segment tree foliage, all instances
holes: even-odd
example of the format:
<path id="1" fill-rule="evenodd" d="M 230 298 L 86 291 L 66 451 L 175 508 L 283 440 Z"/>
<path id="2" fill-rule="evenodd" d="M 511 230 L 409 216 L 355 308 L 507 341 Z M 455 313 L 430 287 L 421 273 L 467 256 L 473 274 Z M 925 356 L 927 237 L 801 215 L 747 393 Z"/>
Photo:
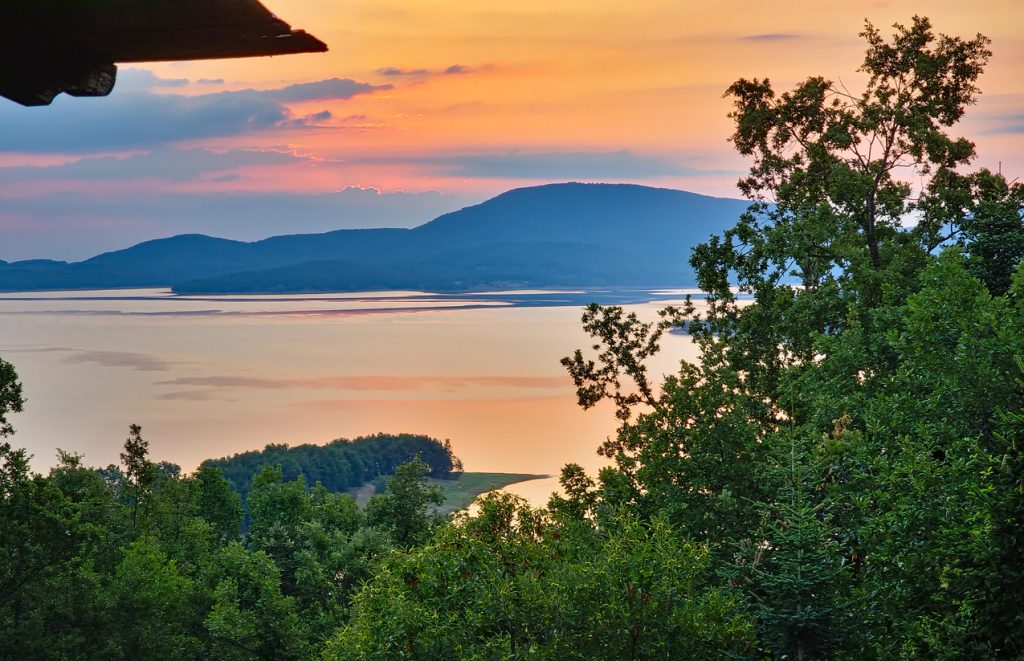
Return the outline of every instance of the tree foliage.
<path id="1" fill-rule="evenodd" d="M 625 514 L 614 516 L 602 530 L 587 526 L 561 527 L 510 494 L 492 493 L 479 500 L 479 514 L 442 528 L 430 543 L 406 553 L 393 555 L 356 598 L 352 618 L 327 645 L 327 658 L 613 659 L 688 658 L 699 654 L 721 659 L 751 651 L 752 629 L 733 596 L 708 584 L 708 553 L 698 545 L 681 542 L 664 522 L 646 525 Z"/>
<path id="2" fill-rule="evenodd" d="M 590 307 L 583 320 L 595 341 L 596 360 L 579 353 L 563 361 L 576 382 L 582 407 L 611 398 L 624 425 L 601 449 L 616 465 L 603 473 L 586 507 L 599 517 L 605 502 L 626 503 L 649 522 L 666 516 L 681 537 L 709 544 L 718 574 L 748 603 L 764 653 L 780 657 L 998 657 L 1024 654 L 1021 622 L 1021 578 L 1003 563 L 1020 562 L 1009 546 L 1021 529 L 1016 426 L 1022 402 L 1017 362 L 1024 353 L 1021 307 L 1021 186 L 989 171 L 968 172 L 975 145 L 950 131 L 979 94 L 975 83 L 990 55 L 987 39 L 937 36 L 926 18 L 915 18 L 887 40 L 869 23 L 864 29 L 866 87 L 858 93 L 820 76 L 779 95 L 767 80 L 737 80 L 725 94 L 734 100 L 734 145 L 754 162 L 739 188 L 755 201 L 735 227 L 697 247 L 690 258 L 709 303 L 703 315 L 690 302 L 650 325 L 615 308 Z M 673 323 L 687 330 L 700 351 L 700 362 L 684 364 L 656 390 L 642 363 L 657 350 L 657 336 Z"/>
<path id="3" fill-rule="evenodd" d="M 462 465 L 448 441 L 443 442 L 423 435 L 405 434 L 376 434 L 351 440 L 339 439 L 325 445 L 304 444 L 295 446 L 280 444 L 269 444 L 261 451 L 250 451 L 224 458 L 207 460 L 203 465 L 220 469 L 232 488 L 244 498 L 252 482 L 265 467 L 280 466 L 283 480 L 292 481 L 301 477 L 309 484 L 322 483 L 330 492 L 341 492 L 353 489 L 382 476 L 391 475 L 399 465 L 417 457 L 428 465 L 431 477 L 448 478 L 462 471 Z"/>
<path id="4" fill-rule="evenodd" d="M 14 367 L 12 364 L 0 358 L 0 438 L 10 436 L 14 430 L 6 416 L 12 413 L 17 413 L 21 411 L 24 403 L 22 387 Z"/>

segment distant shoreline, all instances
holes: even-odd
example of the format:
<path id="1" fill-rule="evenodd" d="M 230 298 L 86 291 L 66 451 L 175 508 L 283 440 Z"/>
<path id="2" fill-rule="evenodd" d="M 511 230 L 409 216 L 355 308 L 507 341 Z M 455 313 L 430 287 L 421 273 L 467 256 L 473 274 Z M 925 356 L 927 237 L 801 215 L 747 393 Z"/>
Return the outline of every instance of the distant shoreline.
<path id="1" fill-rule="evenodd" d="M 81 310 L 34 310 L 28 314 L 60 314 L 138 316 L 224 316 L 355 315 L 477 309 L 583 307 L 592 303 L 607 305 L 626 305 L 678 301 L 688 294 L 700 296 L 696 289 L 689 288 L 665 289 L 596 287 L 592 289 L 511 290 L 450 293 L 402 290 L 370 290 L 362 292 L 176 295 L 163 288 L 53 290 L 45 292 L 0 292 L 0 303 L 26 302 L 30 303 L 148 301 L 167 305 L 167 309 L 152 309 L 135 311 Z M 197 309 L 181 309 L 180 304 L 192 302 L 211 304 L 245 303 L 250 304 L 286 302 L 290 299 L 339 304 L 321 309 L 282 310 L 278 309 L 259 310 L 217 309 L 210 305 Z M 380 303 L 395 302 L 387 307 L 362 307 L 345 305 L 368 301 Z M 0 315 L 27 313 L 19 310 L 8 311 L 0 310 Z M 438 303 L 434 305 L 402 305 L 429 301 Z M 116 291 L 132 291 L 127 295 L 117 295 Z M 94 291 L 101 295 L 87 295 Z"/>
<path id="2" fill-rule="evenodd" d="M 555 476 L 547 474 L 531 474 L 488 472 L 470 472 L 461 473 L 453 479 L 431 478 L 428 483 L 442 487 L 445 497 L 444 503 L 436 509 L 437 513 L 448 514 L 465 509 L 478 497 L 486 493 L 513 485 L 536 480 L 549 479 Z M 367 482 L 348 492 L 360 507 L 365 506 L 368 500 L 376 494 L 374 482 Z"/>
<path id="3" fill-rule="evenodd" d="M 445 495 L 445 502 L 436 509 L 439 514 L 447 514 L 468 508 L 480 495 L 516 484 L 537 480 L 553 478 L 553 475 L 536 474 L 466 472 L 454 480 L 431 480 L 431 483 L 441 486 Z"/>

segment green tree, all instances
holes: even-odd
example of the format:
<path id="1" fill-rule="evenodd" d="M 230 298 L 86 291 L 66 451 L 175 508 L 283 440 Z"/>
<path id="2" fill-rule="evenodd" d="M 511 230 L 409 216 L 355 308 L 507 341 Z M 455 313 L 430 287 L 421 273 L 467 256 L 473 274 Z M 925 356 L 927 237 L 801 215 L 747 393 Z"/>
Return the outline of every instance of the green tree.
<path id="1" fill-rule="evenodd" d="M 370 582 L 356 596 L 350 621 L 327 643 L 325 657 L 334 659 L 437 658 L 517 659 L 664 658 L 727 658 L 751 652 L 752 628 L 733 594 L 708 586 L 708 553 L 699 545 L 684 543 L 662 522 L 649 526 L 626 514 L 610 517 L 610 525 L 600 530 L 573 522 L 560 525 L 514 496 L 497 492 L 479 500 L 479 514 L 441 528 L 429 544 L 392 554 Z"/>
<path id="2" fill-rule="evenodd" d="M 121 496 L 131 509 L 133 526 L 138 525 L 139 521 L 139 512 L 145 505 L 158 474 L 156 465 L 148 459 L 148 442 L 141 437 L 141 426 L 131 423 L 129 436 L 124 445 L 124 450 L 120 456 L 124 469 L 124 481 L 121 487 Z"/>
<path id="3" fill-rule="evenodd" d="M 967 256 L 967 269 L 984 282 L 993 295 L 1003 295 L 1010 289 L 1013 273 L 1024 257 L 1024 184 L 1017 182 L 1008 183 L 1004 177 L 983 169 L 970 177 L 966 177 L 967 198 L 959 212 L 964 219 L 959 242 L 965 249 Z"/>
<path id="4" fill-rule="evenodd" d="M 257 476 L 248 495 L 252 523 L 244 539 L 252 552 L 266 554 L 280 571 L 280 589 L 284 595 L 293 598 L 310 640 L 317 645 L 328 637 L 343 617 L 351 595 L 362 581 L 370 577 L 377 566 L 379 558 L 390 548 L 389 533 L 365 528 L 365 520 L 354 500 L 346 494 L 332 494 L 319 482 L 309 491 L 302 477 L 290 482 L 283 481 L 281 469 L 267 467 Z"/>
<path id="5" fill-rule="evenodd" d="M 243 512 L 239 495 L 231 489 L 220 469 L 203 464 L 199 467 L 194 475 L 198 488 L 196 507 L 196 513 L 210 524 L 216 537 L 225 542 L 238 539 L 243 516 Z"/>
<path id="6" fill-rule="evenodd" d="M 583 407 L 611 398 L 623 427 L 600 451 L 615 461 L 614 472 L 602 475 L 596 512 L 607 497 L 626 504 L 650 522 L 664 515 L 683 538 L 709 543 L 716 568 L 745 592 L 769 655 L 876 657 L 1007 654 L 1007 635 L 992 643 L 994 627 L 1016 620 L 1019 604 L 997 618 L 980 603 L 1006 580 L 994 572 L 995 518 L 1002 519 L 1000 539 L 1012 538 L 1015 504 L 994 511 L 991 500 L 1012 504 L 1007 482 L 993 481 L 995 459 L 1015 456 L 999 426 L 1021 409 L 1013 358 L 1024 350 L 1010 295 L 1000 297 L 1015 262 L 1020 219 L 1019 191 L 997 174 L 964 172 L 974 155 L 974 144 L 949 132 L 979 94 L 975 83 L 990 55 L 987 38 L 964 39 L 934 34 L 928 19 L 916 17 L 887 40 L 869 23 L 864 30 L 866 87 L 858 93 L 816 76 L 779 95 L 767 80 L 739 80 L 725 94 L 734 100 L 735 147 L 754 162 L 739 188 L 755 202 L 734 227 L 694 249 L 691 262 L 708 297 L 706 314 L 688 302 L 681 310 L 666 310 L 660 323 L 646 325 L 617 308 L 589 307 L 583 326 L 595 338 L 596 360 L 579 352 L 565 360 Z M 700 350 L 700 364 L 685 364 L 658 389 L 642 365 L 657 349 L 658 335 L 671 325 L 685 327 Z M 942 250 L 958 242 L 966 256 Z"/>
<path id="7" fill-rule="evenodd" d="M 174 560 L 170 560 L 160 550 L 154 539 L 142 537 L 125 549 L 124 556 L 111 579 L 109 597 L 114 621 L 106 647 L 109 658 L 140 659 L 185 659 L 202 657 L 202 647 L 192 605 L 193 582 L 180 573 Z"/>
<path id="8" fill-rule="evenodd" d="M 15 369 L 12 364 L 0 358 L 0 438 L 9 436 L 13 433 L 13 429 L 7 417 L 11 413 L 17 413 L 22 411 L 24 403 L 22 388 Z"/>
<path id="9" fill-rule="evenodd" d="M 991 547 L 975 563 L 985 571 L 973 572 L 975 604 L 988 627 L 972 632 L 978 639 L 978 645 L 1005 657 L 1019 657 L 1024 655 L 1024 573 L 1024 412 L 1019 409 L 1001 413 L 994 435 L 997 445 L 982 489 L 975 490 L 972 494 L 991 514 Z M 1024 269 L 1018 269 L 1018 290 L 1024 289 Z M 1018 356 L 1018 366 L 1024 379 L 1024 361 Z M 1024 380 L 1017 383 L 1024 396 Z M 1017 319 L 1024 320 L 1023 314 Z"/>
<path id="10" fill-rule="evenodd" d="M 212 603 L 203 623 L 210 639 L 208 650 L 210 657 L 221 659 L 302 659 L 308 656 L 307 630 L 299 618 L 294 599 L 282 594 L 279 571 L 270 557 L 260 551 L 251 554 L 239 542 L 232 542 L 222 548 L 207 570 L 205 579 L 211 587 Z"/>
<path id="11" fill-rule="evenodd" d="M 281 467 L 266 467 L 253 481 L 247 500 L 251 514 L 251 523 L 245 538 L 247 545 L 251 550 L 266 553 L 281 572 L 283 592 L 288 595 L 294 595 L 296 591 L 295 580 L 299 552 L 303 544 L 302 526 L 311 518 L 311 504 L 304 480 L 300 478 L 290 482 L 283 481 Z"/>
<path id="12" fill-rule="evenodd" d="M 417 458 L 400 465 L 388 481 L 385 492 L 372 497 L 366 505 L 367 522 L 388 532 L 399 546 L 409 546 L 419 544 L 426 540 L 438 517 L 432 513 L 432 506 L 440 505 L 444 500 L 441 488 L 427 483 L 430 466 Z"/>
<path id="13" fill-rule="evenodd" d="M 823 458 L 822 447 L 803 438 L 792 438 L 787 453 L 781 442 L 774 446 L 775 453 L 766 459 L 759 471 L 767 481 L 778 484 L 774 498 L 759 505 L 762 520 L 751 536 L 739 543 L 735 563 L 723 571 L 732 584 L 743 588 L 757 617 L 759 637 L 765 649 L 775 656 L 800 659 L 833 657 L 854 631 L 846 598 L 853 565 L 843 553 L 841 530 L 834 525 L 831 501 L 816 493 L 827 480 L 823 473 L 831 467 Z M 847 432 L 840 424 L 835 433 L 843 435 Z M 825 443 L 837 440 L 826 436 Z"/>
<path id="14" fill-rule="evenodd" d="M 0 446 L 0 551 L 0 658 L 66 658 L 76 655 L 86 644 L 91 651 L 103 646 L 102 631 L 109 630 L 102 584 L 102 573 L 111 569 L 118 556 L 117 545 L 121 523 L 109 492 L 97 476 L 78 466 L 78 456 L 62 453 L 60 462 L 49 478 L 29 473 L 27 454 L 3 442 Z"/>
<path id="15" fill-rule="evenodd" d="M 836 280 L 870 306 L 880 303 L 884 270 L 902 274 L 921 261 L 906 254 L 908 242 L 919 251 L 931 251 L 946 240 L 939 221 L 957 223 L 963 218 L 926 216 L 911 232 L 902 231 L 902 218 L 917 207 L 928 208 L 948 195 L 948 175 L 974 158 L 974 145 L 969 140 L 949 136 L 945 130 L 960 120 L 979 92 L 975 83 L 991 53 L 985 36 L 969 40 L 934 34 L 927 18 L 915 17 L 910 26 L 896 25 L 891 43 L 869 22 L 861 34 L 869 44 L 861 70 L 870 79 L 859 95 L 825 78 L 811 77 L 788 93 L 777 95 L 768 80 L 738 80 L 726 92 L 735 102 L 733 143 L 741 154 L 755 159 L 749 175 L 739 182 L 740 190 L 758 202 L 737 226 L 695 252 L 693 260 L 704 288 L 724 297 L 727 271 L 733 271 L 741 288 L 759 293 L 789 274 L 814 291 Z M 929 177 L 934 185 L 920 193 L 924 201 L 914 202 L 912 182 L 918 177 Z"/>

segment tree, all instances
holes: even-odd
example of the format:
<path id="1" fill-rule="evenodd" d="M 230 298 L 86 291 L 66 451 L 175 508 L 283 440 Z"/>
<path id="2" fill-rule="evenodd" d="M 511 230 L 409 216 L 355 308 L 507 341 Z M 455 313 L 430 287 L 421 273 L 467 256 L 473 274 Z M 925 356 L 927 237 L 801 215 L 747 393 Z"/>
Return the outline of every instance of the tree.
<path id="1" fill-rule="evenodd" d="M 13 432 L 13 428 L 7 418 L 7 414 L 22 412 L 24 401 L 22 391 L 22 385 L 19 380 L 14 366 L 0 358 L 0 438 L 10 436 Z"/>
<path id="2" fill-rule="evenodd" d="M 833 279 L 836 267 L 873 303 L 881 294 L 877 271 L 896 265 L 897 247 L 911 238 L 929 252 L 945 241 L 937 220 L 957 222 L 961 219 L 926 216 L 913 232 L 902 232 L 902 218 L 918 206 L 932 206 L 949 192 L 946 186 L 920 191 L 922 202 L 912 201 L 913 182 L 896 176 L 904 171 L 908 178 L 929 177 L 938 184 L 975 156 L 973 142 L 949 136 L 944 130 L 960 120 L 979 92 L 975 82 L 990 55 L 987 38 L 980 35 L 971 40 L 934 34 L 927 18 L 915 17 L 909 27 L 896 24 L 892 43 L 887 42 L 869 22 L 861 34 L 869 44 L 861 70 L 870 77 L 866 88 L 856 96 L 843 85 L 815 76 L 778 97 L 767 80 L 738 80 L 725 93 L 734 98 L 736 130 L 731 138 L 740 154 L 755 158 L 749 175 L 738 183 L 742 192 L 758 202 L 740 224 L 708 248 L 718 248 L 725 260 L 707 260 L 708 250 L 694 252 L 694 263 L 699 266 L 703 285 L 719 285 L 711 290 L 721 294 L 723 267 L 734 267 L 741 288 L 756 289 L 792 272 L 807 287 L 816 288 Z"/>
<path id="3" fill-rule="evenodd" d="M 603 474 L 596 510 L 611 496 L 650 522 L 664 516 L 684 539 L 706 541 L 718 570 L 746 594 L 768 654 L 872 657 L 1010 654 L 1020 642 L 1008 632 L 1021 615 L 1019 601 L 1000 616 L 980 603 L 1005 590 L 1019 595 L 1017 580 L 999 576 L 992 549 L 1001 548 L 1003 562 L 1015 561 L 1007 540 L 1019 538 L 1019 499 L 1010 488 L 1013 473 L 1017 454 L 1006 424 L 1022 408 L 1013 357 L 1024 352 L 1009 274 L 1019 262 L 1020 188 L 991 172 L 966 173 L 975 145 L 949 131 L 978 96 L 977 80 L 990 54 L 986 37 L 967 39 L 934 34 L 928 19 L 916 17 L 887 40 L 870 23 L 866 25 L 865 88 L 860 92 L 816 76 L 779 95 L 767 80 L 738 80 L 725 93 L 734 101 L 734 146 L 754 163 L 739 188 L 755 202 L 734 227 L 696 247 L 690 259 L 709 304 L 701 315 L 689 301 L 681 310 L 666 310 L 660 323 L 645 324 L 618 308 L 588 307 L 584 328 L 595 338 L 596 360 L 579 352 L 565 360 L 584 408 L 606 398 L 616 403 L 622 427 L 600 452 L 615 460 L 614 473 Z M 658 389 L 642 365 L 657 349 L 657 336 L 672 324 L 686 329 L 700 350 L 699 364 L 685 364 Z"/>
<path id="4" fill-rule="evenodd" d="M 978 577 L 975 593 L 978 597 L 976 605 L 985 613 L 985 620 L 991 624 L 986 630 L 975 632 L 982 643 L 1007 657 L 1024 655 L 1024 609 L 1020 605 L 1024 600 L 1024 413 L 1019 408 L 1015 411 L 1006 411 L 1000 416 L 994 436 L 998 444 L 987 477 L 994 497 L 981 488 L 971 496 L 982 499 L 982 504 L 991 511 L 993 545 L 990 554 L 983 555 L 977 564 L 988 570 Z M 1024 292 L 1024 269 L 1018 269 L 1018 302 Z M 1022 380 L 1018 380 L 1018 387 L 1024 396 L 1024 359 L 1017 357 Z M 1024 321 L 1024 314 L 1017 321 Z"/>
<path id="5" fill-rule="evenodd" d="M 209 522 L 218 539 L 225 542 L 239 539 L 243 512 L 239 495 L 231 490 L 220 469 L 203 464 L 197 470 L 194 477 L 198 484 L 198 494 L 196 506 L 196 514 Z"/>
<path id="6" fill-rule="evenodd" d="M 148 460 L 148 442 L 141 437 L 141 426 L 131 423 L 129 438 L 125 441 L 124 450 L 120 456 L 122 462 L 125 468 L 125 476 L 129 484 L 140 491 L 145 491 L 150 487 L 156 478 L 157 466 Z"/>
<path id="7" fill-rule="evenodd" d="M 303 544 L 302 526 L 311 518 L 311 505 L 305 482 L 301 477 L 291 482 L 283 481 L 281 467 L 265 467 L 255 479 L 246 499 L 251 513 L 251 524 L 246 534 L 246 543 L 251 550 L 265 553 L 281 571 L 283 593 L 294 595 L 297 555 Z"/>
<path id="8" fill-rule="evenodd" d="M 397 658 L 560 659 L 732 658 L 751 653 L 752 627 L 734 596 L 708 585 L 706 548 L 680 541 L 663 521 L 649 526 L 623 513 L 610 518 L 610 526 L 599 530 L 570 520 L 564 527 L 510 494 L 494 492 L 479 499 L 479 514 L 440 528 L 429 544 L 393 554 L 354 599 L 352 617 L 325 646 L 325 657 L 333 659 Z"/>
<path id="9" fill-rule="evenodd" d="M 100 573 L 110 568 L 106 561 L 116 553 L 116 541 L 120 522 L 109 492 L 94 473 L 77 465 L 78 457 L 64 453 L 50 477 L 30 474 L 25 450 L 14 450 L 5 442 L 0 444 L 0 547 L 0 658 L 65 658 L 82 654 L 81 644 L 93 649 L 103 644 L 102 636 L 96 635 L 106 621 L 106 607 L 102 594 Z"/>
<path id="10" fill-rule="evenodd" d="M 124 451 L 119 455 L 124 466 L 124 483 L 121 489 L 121 496 L 131 509 L 133 528 L 139 523 L 138 519 L 139 511 L 145 504 L 158 473 L 156 465 L 148 460 L 148 442 L 141 437 L 141 426 L 131 423 L 129 436 L 124 445 Z"/>
<path id="11" fill-rule="evenodd" d="M 443 478 L 449 479 L 463 473 L 464 469 L 461 459 L 455 455 L 451 443 L 449 439 L 445 439 L 443 443 L 443 448 L 451 468 L 446 474 L 442 475 Z"/>
<path id="12" fill-rule="evenodd" d="M 417 458 L 400 465 L 388 482 L 384 493 L 372 497 L 366 505 L 367 522 L 388 531 L 398 546 L 409 546 L 419 544 L 426 540 L 437 517 L 432 514 L 431 507 L 443 504 L 444 498 L 440 487 L 426 483 L 431 467 Z"/>
<path id="13" fill-rule="evenodd" d="M 118 625 L 112 628 L 113 640 L 108 641 L 108 650 L 124 659 L 186 659 L 203 657 L 201 641 L 193 634 L 198 628 L 192 606 L 193 582 L 181 574 L 174 560 L 169 560 L 159 549 L 155 541 L 144 536 L 129 546 L 110 581 L 109 594 L 113 619 Z"/>
<path id="14" fill-rule="evenodd" d="M 961 180 L 965 185 L 965 200 L 958 212 L 964 218 L 959 243 L 965 250 L 968 270 L 985 283 L 992 295 L 1003 295 L 1010 289 L 1013 273 L 1024 257 L 1024 184 L 1017 182 L 1009 183 L 1000 175 L 983 169 L 977 173 Z"/>
<path id="15" fill-rule="evenodd" d="M 767 398 L 777 399 L 778 380 L 786 365 L 813 360 L 815 336 L 838 332 L 854 320 L 872 333 L 883 320 L 871 312 L 887 297 L 905 296 L 927 256 L 960 232 L 964 216 L 936 212 L 963 198 L 958 169 L 968 164 L 975 154 L 972 142 L 947 134 L 980 92 L 975 84 L 989 56 L 988 39 L 980 35 L 970 40 L 934 34 L 927 18 L 915 17 L 910 26 L 897 25 L 890 43 L 868 22 L 862 34 L 868 45 L 861 71 L 870 77 L 859 95 L 823 77 L 811 77 L 791 91 L 778 96 L 768 80 L 738 80 L 725 93 L 733 99 L 736 130 L 731 139 L 740 154 L 754 158 L 749 175 L 738 182 L 741 192 L 756 201 L 735 227 L 695 248 L 691 259 L 701 288 L 710 293 L 712 308 L 706 326 L 710 332 L 731 334 L 731 360 Z M 730 282 L 756 297 L 759 304 L 738 313 Z M 903 230 L 904 220 L 916 214 L 919 220 L 911 230 Z M 930 182 L 921 190 L 917 181 Z"/>
<path id="16" fill-rule="evenodd" d="M 223 659 L 298 659 L 309 658 L 307 632 L 296 611 L 295 599 L 282 594 L 279 571 L 270 557 L 260 551 L 249 553 L 239 542 L 231 542 L 220 549 L 214 561 L 207 569 L 206 581 L 212 588 L 213 601 L 204 622 L 209 638 L 209 657 Z"/>
<path id="17" fill-rule="evenodd" d="M 842 647 L 851 632 L 849 610 L 843 595 L 848 586 L 853 564 L 844 557 L 839 530 L 832 521 L 831 502 L 815 492 L 825 481 L 820 473 L 828 470 L 829 462 L 816 452 L 818 445 L 803 438 L 792 438 L 788 453 L 781 443 L 772 447 L 778 453 L 767 458 L 759 473 L 770 482 L 778 482 L 777 491 L 770 500 L 759 504 L 761 522 L 751 536 L 739 543 L 734 564 L 723 570 L 733 584 L 743 588 L 757 617 L 761 644 L 775 656 L 800 659 L 832 657 Z M 835 434 L 846 435 L 845 427 L 838 424 Z M 841 440 L 829 436 L 826 441 Z"/>

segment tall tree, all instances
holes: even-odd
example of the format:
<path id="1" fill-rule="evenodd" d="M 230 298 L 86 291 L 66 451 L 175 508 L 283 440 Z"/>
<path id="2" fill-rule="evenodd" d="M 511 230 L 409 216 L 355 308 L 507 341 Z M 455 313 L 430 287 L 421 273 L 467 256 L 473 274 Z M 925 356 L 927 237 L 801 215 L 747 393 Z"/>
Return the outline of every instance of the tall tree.
<path id="1" fill-rule="evenodd" d="M 21 412 L 24 404 L 22 385 L 18 378 L 17 372 L 12 364 L 0 358 L 0 438 L 7 437 L 13 433 L 13 428 L 7 418 L 8 414 Z"/>
<path id="2" fill-rule="evenodd" d="M 1010 467 L 1015 454 L 998 422 L 1011 420 L 1021 404 L 1012 357 L 1024 351 L 1009 309 L 1014 290 L 1004 297 L 1014 267 L 1021 219 L 1018 189 L 996 173 L 964 173 L 974 156 L 974 144 L 950 131 L 979 94 L 976 82 L 990 54 L 986 37 L 962 38 L 935 34 L 928 19 L 915 17 L 909 26 L 896 25 L 889 40 L 868 22 L 864 30 L 866 87 L 855 94 L 842 83 L 815 76 L 779 95 L 768 80 L 739 80 L 725 92 L 734 102 L 732 143 L 754 162 L 739 188 L 755 201 L 736 226 L 696 247 L 690 259 L 708 299 L 705 313 L 689 302 L 656 324 L 644 324 L 617 308 L 590 307 L 583 323 L 595 340 L 596 360 L 579 352 L 565 360 L 583 407 L 611 398 L 624 425 L 601 452 L 614 459 L 618 477 L 601 480 L 650 521 L 665 515 L 683 537 L 708 542 L 721 569 L 749 599 L 768 655 L 932 656 L 1007 653 L 983 631 L 992 631 L 994 615 L 978 605 L 977 596 L 1003 589 L 990 553 L 997 544 L 1005 550 L 1017 512 L 1005 484 L 985 478 L 999 456 Z M 658 390 L 642 365 L 657 349 L 657 335 L 672 323 L 686 328 L 700 350 L 700 363 L 686 364 Z M 1003 510 L 984 502 L 998 489 Z M 1016 622 L 1018 603 L 999 622 Z M 944 249 L 959 243 L 967 258 Z M 853 622 L 866 631 L 855 637 Z"/>
<path id="3" fill-rule="evenodd" d="M 124 445 L 124 450 L 120 455 L 124 470 L 125 481 L 122 485 L 120 494 L 126 503 L 131 509 L 131 518 L 133 527 L 139 524 L 139 512 L 145 505 L 158 472 L 156 465 L 148 459 L 148 442 L 141 436 L 141 426 L 131 423 L 129 436 Z"/>

